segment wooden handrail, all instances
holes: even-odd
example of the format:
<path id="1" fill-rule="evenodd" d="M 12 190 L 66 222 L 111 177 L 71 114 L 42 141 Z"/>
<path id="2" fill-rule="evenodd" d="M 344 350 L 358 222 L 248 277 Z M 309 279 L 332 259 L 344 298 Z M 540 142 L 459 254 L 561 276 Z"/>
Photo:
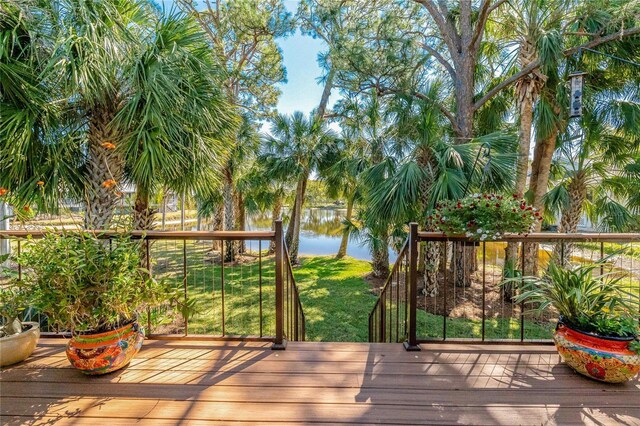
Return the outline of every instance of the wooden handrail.
<path id="1" fill-rule="evenodd" d="M 494 240 L 486 240 L 490 242 L 492 241 L 503 242 L 511 241 L 526 242 L 549 242 L 561 240 L 564 241 L 590 242 L 640 242 L 640 233 L 567 233 L 539 232 L 541 233 L 519 234 L 506 234 Z M 436 232 L 423 232 L 418 232 L 418 237 L 420 241 L 473 241 L 464 235 L 458 235 L 448 236 L 442 233 Z"/>
<path id="2" fill-rule="evenodd" d="M 128 235 L 135 238 L 143 238 L 151 240 L 240 240 L 274 240 L 275 236 L 275 231 L 131 231 L 127 232 L 92 230 L 69 230 L 65 231 L 59 230 L 12 230 L 8 231 L 0 231 L 0 238 L 40 238 L 50 234 L 58 234 L 89 233 L 97 237 L 106 239 L 111 238 Z"/>

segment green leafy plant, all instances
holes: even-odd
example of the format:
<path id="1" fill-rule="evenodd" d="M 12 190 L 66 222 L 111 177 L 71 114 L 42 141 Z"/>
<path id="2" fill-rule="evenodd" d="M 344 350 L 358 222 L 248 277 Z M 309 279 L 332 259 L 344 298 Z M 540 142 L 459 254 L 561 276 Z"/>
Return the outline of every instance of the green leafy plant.
<path id="1" fill-rule="evenodd" d="M 535 223 L 542 220 L 540 213 L 530 206 L 517 195 L 505 196 L 494 194 L 476 194 L 460 199 L 440 202 L 427 218 L 428 230 L 439 231 L 449 235 L 465 235 L 474 240 L 495 240 L 507 232 L 525 234 L 533 231 Z"/>
<path id="2" fill-rule="evenodd" d="M 595 277 L 592 271 L 607 267 L 607 257 L 598 262 L 566 268 L 551 262 L 544 276 L 515 278 L 505 280 L 502 285 L 517 283 L 522 292 L 513 299 L 515 303 L 528 302 L 533 303 L 536 308 L 532 311 L 541 312 L 551 306 L 560 313 L 562 321 L 584 332 L 595 334 L 604 337 L 635 337 L 639 334 L 638 313 L 638 298 L 623 288 L 621 281 L 626 277 L 618 272 L 608 272 Z"/>
<path id="3" fill-rule="evenodd" d="M 28 306 L 27 291 L 19 282 L 13 280 L 6 284 L 0 285 L 0 337 L 10 336 L 22 332 L 23 328 L 22 322 L 20 318 L 22 314 Z M 0 257 L 0 266 L 9 259 L 9 255 L 4 255 Z M 0 270 L 9 268 L 0 267 Z"/>
<path id="4" fill-rule="evenodd" d="M 30 299 L 35 309 L 47 316 L 50 325 L 57 329 L 74 332 L 91 331 L 105 331 L 135 319 L 137 315 L 148 307 L 171 303 L 175 300 L 175 292 L 166 285 L 151 278 L 148 270 L 140 267 L 141 243 L 125 236 L 110 240 L 101 239 L 89 233 L 68 233 L 58 234 L 50 233 L 40 240 L 29 240 L 19 260 L 25 269 L 24 283 L 31 293 Z"/>

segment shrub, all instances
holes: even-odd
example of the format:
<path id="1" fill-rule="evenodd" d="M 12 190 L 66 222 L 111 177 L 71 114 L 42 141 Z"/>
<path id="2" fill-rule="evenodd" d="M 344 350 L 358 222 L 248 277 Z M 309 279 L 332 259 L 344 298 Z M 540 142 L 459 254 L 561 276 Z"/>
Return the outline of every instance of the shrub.
<path id="1" fill-rule="evenodd" d="M 75 332 L 108 330 L 135 319 L 146 308 L 173 300 L 174 295 L 167 286 L 152 279 L 148 271 L 140 266 L 141 243 L 125 237 L 104 241 L 89 233 L 71 233 L 55 234 L 51 233 L 40 240 L 29 240 L 19 261 L 25 269 L 24 282 L 31 292 L 30 298 L 35 309 L 47 316 L 50 325 L 57 329 Z"/>
<path id="2" fill-rule="evenodd" d="M 509 279 L 504 283 L 513 282 L 520 284 L 521 293 L 513 299 L 515 303 L 528 302 L 533 303 L 536 307 L 534 311 L 541 312 L 550 306 L 556 309 L 561 316 L 562 321 L 582 331 L 606 337 L 635 337 L 638 333 L 638 296 L 628 292 L 621 283 L 623 276 L 606 273 L 597 277 L 593 277 L 593 271 L 604 266 L 608 258 L 601 261 L 586 265 L 581 265 L 565 269 L 552 262 L 543 277 L 529 277 Z"/>

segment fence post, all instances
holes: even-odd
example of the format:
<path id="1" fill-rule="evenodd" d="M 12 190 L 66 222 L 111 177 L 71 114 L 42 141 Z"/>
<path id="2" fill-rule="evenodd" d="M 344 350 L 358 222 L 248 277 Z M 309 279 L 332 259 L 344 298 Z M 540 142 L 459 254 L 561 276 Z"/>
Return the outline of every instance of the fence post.
<path id="1" fill-rule="evenodd" d="M 417 272 L 418 250 L 418 224 L 414 222 L 410 223 L 409 246 L 409 304 L 409 315 L 408 338 L 404 343 L 404 346 L 407 351 L 420 351 L 421 349 L 417 342 Z"/>
<path id="2" fill-rule="evenodd" d="M 284 307 L 283 292 L 284 288 L 283 283 L 283 271 L 284 249 L 283 229 L 281 220 L 277 220 L 275 224 L 275 289 L 276 295 L 275 299 L 276 321 L 276 333 L 275 340 L 272 346 L 272 350 L 284 350 L 286 347 L 286 342 L 284 339 Z"/>

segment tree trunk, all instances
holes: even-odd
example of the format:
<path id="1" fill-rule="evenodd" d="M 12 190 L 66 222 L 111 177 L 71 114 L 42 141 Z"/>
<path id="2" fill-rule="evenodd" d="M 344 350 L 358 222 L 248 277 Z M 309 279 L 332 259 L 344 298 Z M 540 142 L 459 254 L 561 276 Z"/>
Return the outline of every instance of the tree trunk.
<path id="1" fill-rule="evenodd" d="M 10 206 L 4 202 L 0 201 L 0 231 L 6 231 L 10 230 L 10 218 L 11 214 L 10 210 Z M 0 239 L 0 256 L 8 255 L 12 254 L 11 253 L 10 239 Z"/>
<path id="2" fill-rule="evenodd" d="M 224 176 L 223 192 L 224 214 L 224 230 L 227 231 L 234 230 L 235 224 L 234 192 L 232 172 L 229 167 L 225 167 L 223 172 Z M 224 244 L 225 250 L 224 262 L 230 262 L 234 261 L 237 254 L 237 245 L 230 241 L 228 241 Z"/>
<path id="3" fill-rule="evenodd" d="M 329 69 L 329 72 L 325 81 L 320 103 L 318 108 L 317 115 L 322 120 L 325 114 L 333 85 L 333 82 L 335 74 L 335 70 L 333 66 Z"/>
<path id="4" fill-rule="evenodd" d="M 516 177 L 514 190 L 515 194 L 524 194 L 528 172 L 532 127 L 534 94 L 529 92 L 529 87 L 526 82 L 522 82 L 525 86 L 521 89 L 526 92 L 521 94 L 520 103 L 520 124 L 519 147 L 517 163 Z M 505 251 L 505 257 L 504 268 L 510 268 L 515 269 L 518 265 L 518 248 L 519 244 L 516 242 L 508 242 Z M 514 289 L 512 284 L 502 286 L 504 301 L 511 301 L 514 295 Z"/>
<path id="5" fill-rule="evenodd" d="M 556 145 L 558 133 L 557 129 L 553 129 L 547 137 L 539 140 L 534 151 L 534 159 L 532 165 L 532 174 L 529 192 L 533 207 L 539 211 L 541 215 L 544 214 L 544 209 L 543 198 L 547 191 L 551 164 Z M 536 275 L 538 267 L 538 244 L 528 242 L 525 246 L 525 266 L 524 264 L 525 275 Z M 535 223 L 535 232 L 540 232 L 541 228 L 541 221 Z"/>
<path id="6" fill-rule="evenodd" d="M 221 202 L 216 208 L 214 213 L 212 227 L 213 231 L 219 231 L 223 229 L 224 219 L 224 206 Z M 220 244 L 219 240 L 212 240 L 212 251 L 216 251 L 220 249 Z"/>
<path id="7" fill-rule="evenodd" d="M 289 226 L 292 230 L 292 237 L 290 245 L 288 245 L 289 253 L 292 264 L 298 264 L 299 238 L 301 223 L 301 217 L 308 177 L 303 175 L 298 182 L 296 190 L 296 200 L 294 203 L 294 211 L 292 212 Z"/>
<path id="8" fill-rule="evenodd" d="M 273 206 L 272 211 L 272 222 L 271 229 L 275 231 L 275 222 L 280 219 L 282 210 L 283 200 L 281 196 L 276 196 Z M 269 246 L 268 255 L 271 255 L 275 253 L 275 241 L 271 241 Z"/>
<path id="9" fill-rule="evenodd" d="M 585 200 L 587 195 L 586 174 L 582 169 L 572 178 L 568 186 L 569 202 L 565 209 L 562 210 L 562 215 L 559 230 L 562 233 L 573 233 L 577 232 L 577 228 L 581 217 Z M 552 257 L 555 262 L 564 267 L 571 261 L 574 243 L 555 244 Z"/>
<path id="10" fill-rule="evenodd" d="M 285 236 L 285 242 L 288 248 L 289 246 L 290 248 L 293 238 L 294 229 L 293 224 L 293 217 L 294 213 L 297 209 L 298 198 L 297 196 L 298 188 L 296 188 L 296 196 L 294 197 L 294 201 L 293 205 L 290 209 L 289 214 L 289 221 Z"/>
<path id="11" fill-rule="evenodd" d="M 476 246 L 468 246 L 463 242 L 453 242 L 454 258 L 454 271 L 452 272 L 454 277 L 454 282 L 457 287 L 471 287 L 471 274 L 477 269 L 476 252 Z"/>
<path id="12" fill-rule="evenodd" d="M 246 226 L 244 198 L 242 193 L 238 191 L 235 194 L 236 215 L 235 220 L 236 221 L 235 228 L 237 230 L 244 231 Z M 237 251 L 240 253 L 246 253 L 246 246 L 244 241 L 241 240 L 234 243 L 237 245 Z"/>
<path id="13" fill-rule="evenodd" d="M 464 60 L 465 65 L 465 69 L 458 70 L 458 74 L 459 78 L 454 82 L 455 87 L 456 111 L 455 119 L 458 128 L 457 137 L 455 143 L 458 144 L 468 143 L 473 137 L 474 101 L 474 84 L 475 62 L 474 58 L 469 57 Z"/>
<path id="14" fill-rule="evenodd" d="M 163 195 L 162 208 L 162 231 L 166 230 L 165 229 L 166 217 L 166 212 L 167 202 L 166 197 L 167 199 L 167 195 L 166 191 Z"/>
<path id="15" fill-rule="evenodd" d="M 119 136 L 110 125 L 115 115 L 115 111 L 100 109 L 93 111 L 89 120 L 88 139 L 87 182 L 85 189 L 85 196 L 86 208 L 84 225 L 85 229 L 94 229 L 98 230 L 109 229 L 118 199 L 118 189 L 122 184 L 124 169 L 124 162 L 117 145 L 120 141 Z"/>
<path id="16" fill-rule="evenodd" d="M 136 195 L 133 212 L 133 225 L 135 230 L 149 230 L 153 229 L 154 216 L 155 212 L 149 206 L 149 191 L 139 185 L 136 190 Z M 147 242 L 142 244 L 140 251 L 140 267 L 148 269 L 151 273 L 151 262 L 147 255 L 147 251 L 146 244 L 152 244 L 148 239 Z"/>
<path id="17" fill-rule="evenodd" d="M 149 192 L 145 189 L 139 186 L 137 189 L 133 212 L 133 225 L 135 230 L 149 230 L 153 229 L 155 211 L 149 207 Z"/>
<path id="18" fill-rule="evenodd" d="M 336 253 L 336 259 L 340 259 L 346 256 L 349 237 L 349 229 L 344 229 L 341 242 L 337 255 Z M 352 194 L 347 201 L 347 209 L 345 218 L 347 222 L 351 222 L 353 210 L 354 204 L 354 197 Z"/>
<path id="19" fill-rule="evenodd" d="M 425 255 L 423 276 L 424 278 L 424 291 L 427 296 L 434 297 L 438 294 L 439 289 L 438 282 L 438 269 L 440 265 L 440 255 L 441 243 L 437 242 L 428 242 L 424 244 L 424 249 Z"/>
<path id="20" fill-rule="evenodd" d="M 372 251 L 372 275 L 377 278 L 385 278 L 389 276 L 390 272 L 389 264 L 388 241 L 388 235 L 386 231 L 380 236 L 382 243 L 378 247 L 374 247 Z"/>

